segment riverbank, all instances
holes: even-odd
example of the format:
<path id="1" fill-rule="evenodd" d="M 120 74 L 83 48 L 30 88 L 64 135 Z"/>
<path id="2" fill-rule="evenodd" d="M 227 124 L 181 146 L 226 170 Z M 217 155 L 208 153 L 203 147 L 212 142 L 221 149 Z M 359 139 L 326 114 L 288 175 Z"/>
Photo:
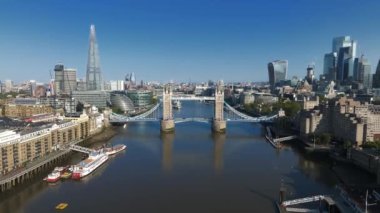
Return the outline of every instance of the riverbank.
<path id="1" fill-rule="evenodd" d="M 288 141 L 283 143 L 285 144 L 297 147 L 304 155 L 318 162 L 320 158 L 324 158 L 326 160 L 330 162 L 330 169 L 338 179 L 342 185 L 357 188 L 378 186 L 376 180 L 376 176 L 362 168 L 356 165 L 351 161 L 347 159 L 333 154 L 330 146 L 318 145 L 304 139 L 299 138 L 299 139 Z M 280 132 L 284 133 L 284 130 L 279 131 L 276 127 L 272 125 L 271 127 L 274 132 Z M 288 132 L 284 135 L 288 135 L 293 133 Z"/>
<path id="2" fill-rule="evenodd" d="M 73 156 L 74 152 L 68 149 L 53 152 L 43 157 L 41 157 L 27 164 L 23 167 L 4 175 L 0 179 L 0 192 L 10 191 L 12 189 L 17 188 L 25 183 L 41 177 L 46 175 L 51 169 L 66 162 Z M 109 127 L 107 128 L 103 128 L 89 137 L 85 139 L 74 141 L 69 144 L 76 144 L 84 146 L 90 146 L 95 143 L 99 143 L 103 141 L 107 141 L 117 134 L 117 133 L 113 127 Z"/>
<path id="3" fill-rule="evenodd" d="M 116 128 L 112 126 L 106 128 L 104 128 L 99 132 L 91 136 L 84 141 L 84 145 L 91 145 L 95 143 L 99 143 L 103 141 L 105 142 L 105 141 L 109 140 L 117 134 Z"/>

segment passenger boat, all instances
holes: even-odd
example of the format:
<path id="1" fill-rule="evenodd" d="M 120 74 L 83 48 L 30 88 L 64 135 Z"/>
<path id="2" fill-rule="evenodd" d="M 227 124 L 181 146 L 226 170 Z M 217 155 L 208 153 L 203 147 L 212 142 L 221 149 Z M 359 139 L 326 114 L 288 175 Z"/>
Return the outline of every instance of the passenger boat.
<path id="1" fill-rule="evenodd" d="M 174 110 L 175 109 L 180 109 L 181 107 L 181 102 L 178 100 L 176 100 L 172 102 Z"/>
<path id="2" fill-rule="evenodd" d="M 60 177 L 60 178 L 65 179 L 67 179 L 71 177 L 72 175 L 73 174 L 69 171 L 66 171 L 62 173 Z"/>
<path id="3" fill-rule="evenodd" d="M 127 147 L 127 146 L 123 144 L 119 144 L 111 147 L 106 147 L 102 149 L 104 153 L 105 152 L 108 155 L 113 155 L 126 149 Z"/>
<path id="4" fill-rule="evenodd" d="M 101 150 L 99 151 L 95 151 L 91 153 L 90 153 L 88 158 L 80 162 L 76 165 L 73 168 L 72 179 L 74 179 L 78 180 L 86 176 L 92 172 L 108 160 L 108 155 Z"/>
<path id="5" fill-rule="evenodd" d="M 49 183 L 54 183 L 56 182 L 60 179 L 61 173 L 58 171 L 55 170 L 51 173 L 45 178 L 43 179 Z"/>

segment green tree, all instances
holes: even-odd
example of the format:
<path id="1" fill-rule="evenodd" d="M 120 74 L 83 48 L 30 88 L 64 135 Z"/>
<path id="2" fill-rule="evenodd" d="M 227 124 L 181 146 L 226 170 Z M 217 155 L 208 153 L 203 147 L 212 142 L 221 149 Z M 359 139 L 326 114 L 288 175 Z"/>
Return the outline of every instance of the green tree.
<path id="1" fill-rule="evenodd" d="M 330 143 L 331 139 L 331 135 L 327 133 L 324 133 L 319 136 L 319 141 L 317 141 L 321 144 L 326 145 Z"/>

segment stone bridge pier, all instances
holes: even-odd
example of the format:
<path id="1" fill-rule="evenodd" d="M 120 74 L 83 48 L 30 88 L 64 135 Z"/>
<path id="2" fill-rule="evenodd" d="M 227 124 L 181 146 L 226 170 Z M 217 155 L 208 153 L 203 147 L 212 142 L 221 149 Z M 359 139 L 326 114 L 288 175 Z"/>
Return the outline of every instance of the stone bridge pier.
<path id="1" fill-rule="evenodd" d="M 226 129 L 226 122 L 224 119 L 224 87 L 222 82 L 218 82 L 218 83 L 215 89 L 215 97 L 214 116 L 212 126 L 213 131 L 219 133 L 225 133 Z"/>
<path id="2" fill-rule="evenodd" d="M 172 103 L 171 99 L 172 95 L 172 90 L 171 85 L 165 85 L 163 91 L 162 103 L 163 105 L 163 116 L 161 122 L 161 131 L 164 132 L 173 132 L 175 127 L 172 110 Z"/>
<path id="3" fill-rule="evenodd" d="M 214 112 L 214 116 L 212 122 L 212 130 L 217 133 L 224 133 L 226 130 L 226 121 L 224 118 L 224 88 L 223 83 L 219 82 L 215 89 L 215 97 Z M 175 128 L 175 123 L 173 118 L 172 105 L 172 96 L 173 94 L 171 85 L 164 85 L 162 100 L 163 114 L 161 122 L 161 132 L 173 132 Z"/>

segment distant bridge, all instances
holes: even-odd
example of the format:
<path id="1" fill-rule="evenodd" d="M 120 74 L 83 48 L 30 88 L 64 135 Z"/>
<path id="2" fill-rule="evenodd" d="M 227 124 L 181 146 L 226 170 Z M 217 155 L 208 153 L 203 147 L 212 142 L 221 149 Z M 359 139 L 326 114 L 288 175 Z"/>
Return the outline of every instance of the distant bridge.
<path id="1" fill-rule="evenodd" d="M 111 114 L 111 123 L 118 123 L 141 122 L 156 122 L 162 120 L 159 112 L 160 108 L 161 102 L 159 102 L 149 110 L 139 115 L 133 116 L 127 116 L 114 113 Z M 237 110 L 225 102 L 224 104 L 225 116 L 225 120 L 228 122 L 249 122 L 254 123 L 271 121 L 278 117 L 278 115 L 255 117 L 249 116 Z M 213 118 L 189 117 L 191 118 L 173 118 L 175 123 L 194 122 L 211 123 Z M 187 97 L 173 96 L 173 100 L 183 100 L 187 101 L 204 100 L 216 100 L 212 97 Z"/>
<path id="2" fill-rule="evenodd" d="M 269 116 L 253 117 L 240 112 L 224 101 L 224 87 L 222 82 L 219 82 L 216 86 L 214 96 L 199 96 L 182 94 L 180 95 L 174 95 L 170 84 L 165 86 L 160 101 L 149 110 L 139 115 L 131 117 L 114 113 L 110 114 L 110 123 L 117 123 L 140 122 L 149 122 L 160 121 L 161 131 L 168 132 L 173 131 L 176 123 L 195 122 L 212 123 L 212 129 L 216 132 L 225 132 L 226 128 L 226 122 L 268 122 L 278 117 L 278 115 Z M 212 101 L 214 104 L 214 113 L 212 118 L 173 118 L 172 102 L 173 100 L 186 101 Z"/>

